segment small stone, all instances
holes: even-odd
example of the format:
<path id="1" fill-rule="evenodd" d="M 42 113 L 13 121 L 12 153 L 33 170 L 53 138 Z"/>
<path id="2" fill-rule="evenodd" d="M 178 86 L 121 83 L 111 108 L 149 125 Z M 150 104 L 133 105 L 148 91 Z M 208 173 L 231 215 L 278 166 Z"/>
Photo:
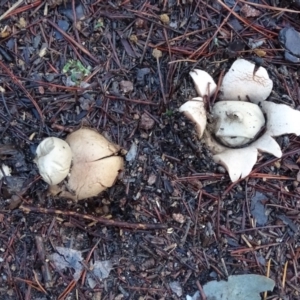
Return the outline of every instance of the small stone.
<path id="1" fill-rule="evenodd" d="M 27 22 L 26 21 L 22 16 L 19 20 L 19 24 L 20 28 L 24 28 L 27 26 Z"/>
<path id="2" fill-rule="evenodd" d="M 131 42 L 132 42 L 136 44 L 138 41 L 138 37 L 136 35 L 132 34 L 129 38 Z"/>
<path id="3" fill-rule="evenodd" d="M 290 54 L 299 58 L 300 56 L 300 32 L 296 31 L 293 27 L 284 27 L 279 33 L 278 40 L 279 38 L 280 43 L 284 46 L 286 50 L 290 52 Z"/>
<path id="4" fill-rule="evenodd" d="M 185 216 L 181 215 L 183 214 L 177 213 L 173 213 L 172 216 L 173 219 L 177 222 L 181 224 L 182 224 L 184 223 L 186 219 Z"/>
<path id="5" fill-rule="evenodd" d="M 143 113 L 141 116 L 141 120 L 139 126 L 142 129 L 149 130 L 153 128 L 155 124 L 155 121 L 151 118 L 147 115 L 149 114 Z"/>
<path id="6" fill-rule="evenodd" d="M 125 94 L 130 92 L 133 91 L 133 83 L 130 81 L 126 81 L 122 80 L 120 83 L 120 89 L 124 94 L 125 92 Z"/>
<path id="7" fill-rule="evenodd" d="M 142 19 L 140 18 L 138 18 L 137 20 L 136 18 L 135 25 L 137 28 L 143 28 L 144 27 L 146 22 Z"/>
<path id="8" fill-rule="evenodd" d="M 261 12 L 258 10 L 247 4 L 243 5 L 240 11 L 242 15 L 243 14 L 244 17 L 256 17 L 261 15 Z"/>
<path id="9" fill-rule="evenodd" d="M 152 53 L 153 57 L 157 58 L 157 59 L 161 57 L 162 56 L 162 52 L 159 50 L 155 48 Z"/>
<path id="10" fill-rule="evenodd" d="M 149 184 L 147 185 L 152 185 L 156 182 L 157 176 L 154 174 L 150 174 L 150 175 L 147 182 Z"/>
<path id="11" fill-rule="evenodd" d="M 169 24 L 170 20 L 168 15 L 166 14 L 162 14 L 161 16 L 160 14 L 160 19 L 162 23 L 167 24 Z"/>

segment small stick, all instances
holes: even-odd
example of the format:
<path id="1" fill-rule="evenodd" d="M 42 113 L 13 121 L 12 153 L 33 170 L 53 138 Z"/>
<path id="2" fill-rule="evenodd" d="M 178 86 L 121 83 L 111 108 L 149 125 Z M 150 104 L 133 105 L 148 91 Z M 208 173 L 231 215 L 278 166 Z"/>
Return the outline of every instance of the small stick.
<path id="1" fill-rule="evenodd" d="M 0 16 L 0 21 L 3 19 L 9 14 L 16 8 L 20 5 L 21 5 L 24 0 L 20 0 L 18 1 L 14 4 L 4 13 Z"/>
<path id="2" fill-rule="evenodd" d="M 192 222 L 190 218 L 187 218 L 187 223 L 185 233 L 183 237 L 182 237 L 180 241 L 180 245 L 184 245 L 184 244 L 186 241 L 186 239 L 188 235 Z"/>
<path id="3" fill-rule="evenodd" d="M 166 106 L 167 103 L 164 91 L 164 87 L 162 79 L 162 74 L 161 74 L 159 58 L 162 56 L 162 52 L 160 50 L 156 49 L 154 49 L 152 53 L 153 57 L 155 57 L 157 62 L 157 66 L 159 78 L 160 83 L 161 91 L 163 97 L 163 101 Z"/>
<path id="4" fill-rule="evenodd" d="M 268 279 L 270 275 L 270 271 L 271 259 L 269 259 L 267 265 L 267 272 L 266 276 Z M 267 291 L 264 292 L 263 300 L 266 300 L 267 298 Z"/>
<path id="5" fill-rule="evenodd" d="M 122 227 L 137 230 L 152 230 L 167 229 L 167 225 L 165 224 L 152 224 L 132 223 L 128 223 L 126 222 L 109 219 L 107 219 L 103 217 L 97 217 L 90 215 L 85 215 L 71 211 L 63 211 L 54 209 L 50 209 L 20 205 L 22 206 L 18 207 L 26 213 L 34 212 L 48 214 L 58 214 L 68 216 L 73 216 L 77 217 L 103 224 L 103 225 L 108 226 Z"/>
<path id="6" fill-rule="evenodd" d="M 151 24 L 148 35 L 146 41 L 142 54 L 140 60 L 140 64 L 142 64 L 146 51 L 147 47 L 148 49 L 148 44 L 151 36 L 152 34 L 153 27 L 153 23 L 151 23 Z"/>
<path id="7" fill-rule="evenodd" d="M 48 23 L 53 27 L 68 41 L 76 47 L 78 48 L 84 53 L 92 59 L 95 63 L 99 63 L 98 59 L 93 56 L 89 51 L 80 44 L 77 42 L 66 33 L 53 22 L 49 20 L 46 20 L 47 22 Z"/>
<path id="8" fill-rule="evenodd" d="M 285 8 L 276 7 L 274 6 L 270 6 L 262 4 L 252 3 L 248 1 L 243 0 L 239 0 L 239 1 L 248 5 L 249 5 L 261 8 L 272 10 L 276 10 L 282 12 L 286 12 L 295 13 L 299 14 L 300 13 L 299 10 L 293 10 Z"/>
<path id="9" fill-rule="evenodd" d="M 22 84 L 10 70 L 4 63 L 0 61 L 0 66 L 8 75 L 14 83 L 15 84 L 19 87 L 30 100 L 36 109 L 41 119 L 42 123 L 44 123 L 43 113 L 42 112 L 39 106 L 27 90 Z"/>
<path id="10" fill-rule="evenodd" d="M 45 249 L 42 237 L 40 236 L 35 236 L 35 238 L 38 254 L 39 258 L 43 264 L 41 268 L 45 284 L 45 286 L 47 289 L 53 286 L 53 284 L 51 274 L 48 263 L 46 259 Z"/>
<path id="11" fill-rule="evenodd" d="M 284 290 L 285 286 L 286 280 L 287 271 L 288 261 L 287 261 L 284 266 L 284 269 L 282 281 L 282 287 Z"/>
<path id="12" fill-rule="evenodd" d="M 207 298 L 201 285 L 199 281 L 197 279 L 196 284 L 199 290 L 201 297 L 202 300 L 207 300 Z"/>

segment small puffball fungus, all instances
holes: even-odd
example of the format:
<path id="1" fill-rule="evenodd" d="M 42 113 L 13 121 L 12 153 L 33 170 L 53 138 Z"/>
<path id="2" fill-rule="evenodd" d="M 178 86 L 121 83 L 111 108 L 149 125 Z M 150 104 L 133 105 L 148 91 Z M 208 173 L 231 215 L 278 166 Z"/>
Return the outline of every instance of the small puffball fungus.
<path id="1" fill-rule="evenodd" d="M 48 137 L 41 142 L 38 146 L 36 152 L 36 157 L 34 161 L 38 165 L 39 172 L 45 182 L 46 182 L 50 185 L 54 185 L 58 184 L 65 179 L 69 172 L 71 164 L 72 157 L 72 153 L 70 148 L 68 144 L 64 141 L 58 138 L 54 137 Z"/>
<path id="2" fill-rule="evenodd" d="M 214 133 L 217 138 L 225 145 L 231 147 L 235 147 L 244 145 L 248 143 L 254 139 L 261 130 L 265 123 L 265 119 L 263 114 L 261 110 L 258 105 L 252 103 L 240 101 L 221 101 L 216 103 L 213 107 L 212 113 L 215 120 L 215 124 Z"/>
<path id="3" fill-rule="evenodd" d="M 68 189 L 74 192 L 77 200 L 80 200 L 91 197 L 96 196 L 107 188 L 113 185 L 117 177 L 119 172 L 123 167 L 124 162 L 122 157 L 116 155 L 119 150 L 119 147 L 105 139 L 101 134 L 91 129 L 83 128 L 72 133 L 67 137 L 66 142 L 69 144 L 73 154 L 73 163 L 67 185 Z"/>
<path id="4" fill-rule="evenodd" d="M 208 95 L 208 90 L 209 92 L 209 94 L 212 95 L 215 93 L 217 86 L 212 77 L 206 72 L 202 70 L 197 69 L 193 69 L 189 74 L 192 78 L 195 85 L 195 88 L 199 96 L 203 97 L 206 95 Z"/>
<path id="5" fill-rule="evenodd" d="M 265 100 L 269 96 L 271 92 L 273 87 L 273 83 L 268 74 L 266 68 L 260 67 L 255 71 L 255 64 L 246 60 L 242 59 L 237 59 L 232 65 L 228 72 L 224 76 L 220 89 L 222 93 L 222 100 L 239 100 L 246 101 L 250 99 L 250 101 L 257 104 Z"/>

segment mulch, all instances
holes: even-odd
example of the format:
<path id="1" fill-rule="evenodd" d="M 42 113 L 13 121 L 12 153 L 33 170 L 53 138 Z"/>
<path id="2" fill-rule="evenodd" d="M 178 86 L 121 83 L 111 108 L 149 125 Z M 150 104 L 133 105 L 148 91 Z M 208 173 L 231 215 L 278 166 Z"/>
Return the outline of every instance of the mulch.
<path id="1" fill-rule="evenodd" d="M 256 274 L 268 276 L 277 282 L 274 290 L 262 299 L 300 299 L 299 274 L 300 242 L 299 238 L 300 176 L 300 141 L 297 136 L 289 135 L 276 138 L 284 154 L 280 160 L 265 153 L 259 156 L 257 164 L 247 179 L 231 183 L 225 169 L 213 162 L 212 155 L 198 139 L 193 125 L 177 110 L 185 101 L 197 95 L 188 72 L 195 68 L 204 69 L 218 82 L 236 58 L 242 57 L 266 68 L 275 85 L 270 100 L 300 109 L 299 63 L 287 57 L 279 33 L 283 28 L 292 27 L 300 33 L 299 1 L 245 0 L 204 1 L 172 0 L 75 1 L 49 0 L 16 1 L 0 0 L 0 7 L 0 160 L 12 169 L 12 176 L 3 178 L 0 183 L 0 299 L 185 299 L 187 294 L 192 295 L 206 283 L 213 280 L 225 280 L 229 275 Z M 132 155 L 126 162 L 124 171 L 114 186 L 95 198 L 78 202 L 51 196 L 47 192 L 47 184 L 43 182 L 33 161 L 38 143 L 48 136 L 65 138 L 67 134 L 81 127 L 96 129 L 121 147 L 124 156 L 132 147 Z M 82 251 L 85 267 L 78 281 L 73 280 L 73 269 L 59 270 L 48 258 L 58 246 Z M 88 283 L 89 265 L 93 260 L 111 260 L 114 266 L 107 278 L 99 281 L 93 289 Z M 264 224 L 258 222 L 257 212 L 268 216 Z M 72 62 L 75 69 L 62 70 Z M 261 205 L 255 207 L 257 196 Z"/>

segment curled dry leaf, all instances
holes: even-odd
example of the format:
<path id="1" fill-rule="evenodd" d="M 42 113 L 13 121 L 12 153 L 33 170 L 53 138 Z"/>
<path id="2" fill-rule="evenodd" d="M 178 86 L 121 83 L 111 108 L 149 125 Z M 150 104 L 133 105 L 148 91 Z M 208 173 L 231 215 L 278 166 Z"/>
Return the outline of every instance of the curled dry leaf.
<path id="1" fill-rule="evenodd" d="M 45 182 L 46 182 L 50 185 L 54 185 L 59 183 L 67 177 L 71 164 L 72 156 L 72 152 L 68 144 L 64 141 L 58 138 L 54 137 L 50 137 L 43 140 L 38 146 L 36 152 L 36 157 L 34 161 L 38 165 L 39 172 Z"/>
<path id="2" fill-rule="evenodd" d="M 257 104 L 264 100 L 269 96 L 271 92 L 273 87 L 273 83 L 268 74 L 266 69 L 260 66 L 256 71 L 255 64 L 246 60 L 242 59 L 237 59 L 233 64 L 229 70 L 224 77 L 221 85 L 222 99 L 225 100 L 237 100 L 248 101 L 249 98 L 251 102 L 257 103 Z"/>
<path id="3" fill-rule="evenodd" d="M 69 190 L 74 192 L 77 200 L 79 200 L 95 196 L 109 187 L 113 185 L 118 175 L 119 171 L 123 169 L 123 158 L 116 155 L 119 149 L 119 147 L 105 139 L 102 135 L 90 129 L 85 128 L 74 132 L 69 135 L 66 140 L 72 150 L 73 156 L 73 163 L 67 185 Z"/>

